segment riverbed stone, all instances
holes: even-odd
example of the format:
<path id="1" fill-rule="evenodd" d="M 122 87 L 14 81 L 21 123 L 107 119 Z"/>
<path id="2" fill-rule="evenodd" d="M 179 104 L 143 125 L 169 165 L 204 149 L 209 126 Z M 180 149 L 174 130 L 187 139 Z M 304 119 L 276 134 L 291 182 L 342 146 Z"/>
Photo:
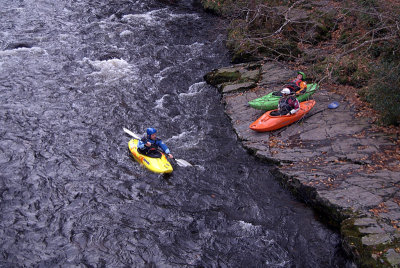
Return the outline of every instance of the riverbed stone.
<path id="1" fill-rule="evenodd" d="M 377 223 L 376 219 L 372 218 L 371 218 L 365 217 L 367 218 L 359 218 L 354 221 L 354 225 L 359 226 L 377 226 Z"/>
<path id="2" fill-rule="evenodd" d="M 250 70 L 243 72 L 242 73 L 241 78 L 246 80 L 257 81 L 259 79 L 260 73 L 260 69 L 258 68 L 255 70 Z"/>
<path id="3" fill-rule="evenodd" d="M 364 234 L 380 234 L 384 233 L 384 230 L 383 229 L 376 226 L 376 227 L 359 228 L 359 231 Z"/>
<path id="4" fill-rule="evenodd" d="M 399 265 L 400 263 L 400 254 L 393 249 L 389 249 L 386 254 L 386 258 L 390 264 L 391 263 L 394 267 L 394 265 Z"/>
<path id="5" fill-rule="evenodd" d="M 391 237 L 387 234 L 373 234 L 366 236 L 362 237 L 362 243 L 365 245 L 370 246 L 375 245 L 384 244 L 388 243 L 392 241 Z"/>
<path id="6" fill-rule="evenodd" d="M 257 85 L 253 82 L 245 82 L 243 83 L 235 84 L 231 84 L 223 85 L 222 88 L 222 92 L 225 93 L 235 92 L 239 91 L 243 91 L 243 90 L 251 88 L 256 86 Z"/>
<path id="7" fill-rule="evenodd" d="M 396 145 L 386 134 L 374 131 L 367 118 L 355 117 L 356 109 L 341 96 L 321 88 L 311 97 L 317 102 L 314 107 L 304 118 L 293 124 L 272 132 L 257 133 L 249 129 L 249 125 L 265 112 L 251 108 L 247 102 L 273 91 L 280 90 L 285 84 L 296 76 L 296 72 L 276 62 L 258 62 L 231 66 L 217 70 L 213 70 L 212 74 L 225 73 L 239 74 L 238 79 L 234 81 L 228 81 L 223 85 L 230 90 L 222 90 L 222 100 L 225 105 L 225 111 L 232 123 L 234 129 L 245 148 L 259 158 L 276 165 L 271 172 L 279 179 L 300 199 L 313 206 L 326 217 L 340 225 L 343 219 L 356 215 L 363 215 L 352 221 L 346 221 L 346 229 L 358 228 L 360 244 L 370 248 L 371 256 L 375 256 L 377 263 L 382 264 L 381 253 L 375 250 L 375 246 L 385 247 L 389 241 L 392 248 L 400 247 L 400 205 L 400 161 L 396 158 L 384 158 L 387 149 Z M 361 266 L 365 264 L 359 252 L 364 248 L 357 248 L 358 243 L 351 242 L 355 238 L 343 236 L 343 241 L 346 252 L 350 252 Z M 388 250 L 386 257 L 391 264 L 397 265 L 398 252 Z M 223 84 L 212 84 L 221 79 L 208 79 L 212 75 L 206 74 L 206 81 L 221 89 Z M 335 100 L 341 105 L 336 109 L 328 109 L 328 104 Z"/>
<path id="8" fill-rule="evenodd" d="M 263 87 L 267 87 L 265 89 L 267 93 L 278 90 L 283 86 L 282 81 L 286 81 L 283 83 L 290 82 L 289 78 L 294 77 L 296 76 L 296 72 L 292 70 L 283 67 L 279 68 L 278 69 L 276 63 L 266 63 L 262 65 L 261 70 L 261 78 L 259 82 L 259 86 Z"/>

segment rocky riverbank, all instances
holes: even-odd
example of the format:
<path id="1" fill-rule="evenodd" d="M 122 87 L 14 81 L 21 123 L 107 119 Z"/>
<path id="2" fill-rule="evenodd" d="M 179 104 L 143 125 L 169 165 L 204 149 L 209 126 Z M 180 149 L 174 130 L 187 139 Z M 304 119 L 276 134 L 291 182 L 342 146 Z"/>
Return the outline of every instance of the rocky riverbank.
<path id="1" fill-rule="evenodd" d="M 272 132 L 258 133 L 249 129 L 249 125 L 265 112 L 248 107 L 247 102 L 270 92 L 278 90 L 291 78 L 295 76 L 296 72 L 276 63 L 268 62 L 255 62 L 257 63 L 240 64 L 212 71 L 204 77 L 207 82 L 217 87 L 221 91 L 227 114 L 231 119 L 234 128 L 244 147 L 259 158 L 275 164 L 273 172 L 280 181 L 295 195 L 318 211 L 322 218 L 330 224 L 340 228 L 344 248 L 356 261 L 360 267 L 400 267 L 400 162 L 394 148 L 396 145 L 390 137 L 375 131 L 367 118 L 356 118 L 354 107 L 341 96 L 330 92 L 321 87 L 312 97 L 318 103 L 305 118 L 287 127 Z M 336 109 L 328 109 L 328 104 L 335 100 L 341 105 Z"/>

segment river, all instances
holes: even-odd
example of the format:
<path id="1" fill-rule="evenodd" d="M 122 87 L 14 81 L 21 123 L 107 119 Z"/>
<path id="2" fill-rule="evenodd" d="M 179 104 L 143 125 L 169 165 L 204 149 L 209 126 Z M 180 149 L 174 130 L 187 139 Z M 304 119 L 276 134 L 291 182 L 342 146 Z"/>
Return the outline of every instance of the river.
<path id="1" fill-rule="evenodd" d="M 223 20 L 203 12 L 197 1 L 179 1 L 174 5 L 152 0 L 0 0 L 0 201 L 0 267 L 314 267 L 352 267 L 351 263 L 343 253 L 339 234 L 317 220 L 312 210 L 294 199 L 270 174 L 268 165 L 257 160 L 241 147 L 226 115 L 218 91 L 204 82 L 203 75 L 213 69 L 229 65 L 229 56 L 224 45 Z M 157 175 L 144 169 L 131 157 L 127 147 L 130 137 L 122 131 L 123 126 L 141 135 L 147 127 L 157 128 L 159 137 L 168 145 L 175 157 L 187 160 L 195 166 L 187 168 L 177 167 L 170 176 Z"/>

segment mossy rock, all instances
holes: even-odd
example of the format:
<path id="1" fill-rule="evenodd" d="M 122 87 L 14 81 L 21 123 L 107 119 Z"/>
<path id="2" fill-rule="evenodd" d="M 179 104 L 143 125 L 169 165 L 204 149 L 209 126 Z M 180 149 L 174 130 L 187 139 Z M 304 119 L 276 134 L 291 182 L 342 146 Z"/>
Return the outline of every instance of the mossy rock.
<path id="1" fill-rule="evenodd" d="M 388 235 L 384 234 L 364 234 L 360 232 L 360 228 L 370 225 L 367 222 L 366 225 L 361 224 L 355 224 L 355 222 L 361 220 L 370 218 L 365 218 L 361 216 L 357 216 L 355 217 L 351 217 L 343 221 L 341 225 L 341 229 L 342 243 L 343 247 L 347 253 L 352 255 L 356 261 L 359 267 L 392 267 L 382 253 L 386 251 L 391 248 L 398 248 L 398 241 L 392 238 L 388 239 L 383 239 L 381 238 Z M 365 242 L 369 239 L 379 241 L 375 244 L 367 245 Z M 373 238 L 375 236 L 378 238 Z M 383 242 L 378 242 L 381 240 Z"/>
<path id="2" fill-rule="evenodd" d="M 215 70 L 211 72 L 206 74 L 204 77 L 205 80 L 210 84 L 216 86 L 220 85 L 225 83 L 232 82 L 239 80 L 241 77 L 241 75 L 239 71 L 224 71 L 222 72 L 218 70 Z"/>

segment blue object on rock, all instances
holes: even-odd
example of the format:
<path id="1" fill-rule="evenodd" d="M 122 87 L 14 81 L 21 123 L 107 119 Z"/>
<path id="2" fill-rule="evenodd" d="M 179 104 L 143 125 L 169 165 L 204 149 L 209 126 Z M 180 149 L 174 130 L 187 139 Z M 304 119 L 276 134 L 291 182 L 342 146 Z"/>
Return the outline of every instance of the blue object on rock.
<path id="1" fill-rule="evenodd" d="M 339 103 L 335 101 L 331 103 L 328 105 L 329 110 L 330 109 L 336 109 L 339 105 Z"/>

